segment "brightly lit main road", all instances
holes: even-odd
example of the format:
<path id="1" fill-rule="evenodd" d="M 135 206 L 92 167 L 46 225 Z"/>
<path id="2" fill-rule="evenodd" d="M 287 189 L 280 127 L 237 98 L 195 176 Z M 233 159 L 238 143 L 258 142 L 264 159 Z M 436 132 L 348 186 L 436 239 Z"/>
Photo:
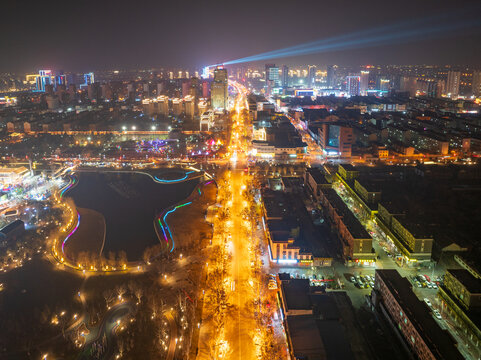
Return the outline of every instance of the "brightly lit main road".
<path id="1" fill-rule="evenodd" d="M 231 282 L 229 300 L 233 307 L 227 317 L 225 332 L 226 340 L 228 341 L 230 350 L 229 358 L 234 360 L 241 359 L 255 359 L 255 345 L 253 340 L 257 327 L 255 318 L 252 309 L 252 304 L 255 297 L 254 282 L 252 278 L 251 257 L 249 247 L 250 239 L 248 235 L 250 223 L 242 219 L 242 212 L 248 204 L 241 193 L 247 188 L 248 176 L 244 170 L 247 166 L 246 161 L 247 145 L 244 138 L 245 132 L 245 119 L 242 113 L 246 103 L 246 89 L 234 83 L 238 93 L 233 111 L 230 151 L 231 157 L 231 170 L 227 173 L 228 185 L 232 194 L 231 203 L 231 219 L 227 224 L 227 230 L 231 235 L 229 243 L 229 249 L 232 256 L 229 270 Z"/>

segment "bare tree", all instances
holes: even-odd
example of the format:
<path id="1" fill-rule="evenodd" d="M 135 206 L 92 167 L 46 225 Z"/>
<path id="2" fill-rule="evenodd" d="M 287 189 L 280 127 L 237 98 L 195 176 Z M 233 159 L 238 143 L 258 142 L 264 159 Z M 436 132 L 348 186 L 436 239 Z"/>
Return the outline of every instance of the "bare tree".
<path id="1" fill-rule="evenodd" d="M 107 308 L 112 300 L 113 300 L 114 296 L 113 291 L 110 289 L 106 289 L 102 294 L 105 300 L 106 304 Z"/>

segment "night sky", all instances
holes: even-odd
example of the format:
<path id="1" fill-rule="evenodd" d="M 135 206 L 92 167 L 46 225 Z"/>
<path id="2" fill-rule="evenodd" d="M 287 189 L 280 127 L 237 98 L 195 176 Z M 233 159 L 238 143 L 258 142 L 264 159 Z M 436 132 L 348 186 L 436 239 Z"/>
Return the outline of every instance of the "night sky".
<path id="1" fill-rule="evenodd" d="M 0 14 L 0 72 L 31 71 L 46 68 L 80 71 L 103 69 L 147 68 L 165 66 L 198 67 L 306 42 L 438 13 L 452 13 L 469 7 L 468 14 L 460 17 L 477 16 L 481 18 L 481 7 L 468 1 L 422 0 L 393 1 L 385 0 L 356 1 L 290 0 L 197 1 L 181 0 L 170 1 L 152 0 L 123 1 L 99 0 L 54 1 L 50 0 L 30 2 L 14 0 L 2 3 Z M 464 64 L 481 66 L 481 26 L 472 29 L 448 33 L 439 38 L 405 44 L 400 44 L 274 60 L 278 64 L 321 64 L 336 63 L 344 65 L 373 64 Z"/>

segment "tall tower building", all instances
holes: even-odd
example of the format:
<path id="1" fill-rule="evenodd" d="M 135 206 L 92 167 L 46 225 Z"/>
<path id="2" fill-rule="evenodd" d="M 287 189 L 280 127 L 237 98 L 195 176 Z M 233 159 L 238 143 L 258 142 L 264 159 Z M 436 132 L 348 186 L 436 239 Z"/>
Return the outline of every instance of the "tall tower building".
<path id="1" fill-rule="evenodd" d="M 336 88 L 337 86 L 337 72 L 338 66 L 336 65 L 329 65 L 327 68 L 327 87 L 330 88 Z"/>
<path id="2" fill-rule="evenodd" d="M 446 92 L 448 96 L 455 99 L 459 96 L 460 76 L 460 71 L 449 71 L 448 74 L 446 88 Z"/>
<path id="3" fill-rule="evenodd" d="M 265 73 L 266 91 L 267 95 L 270 95 L 273 88 L 278 86 L 280 85 L 279 72 L 279 68 L 274 65 L 276 64 L 266 64 L 265 67 Z"/>
<path id="4" fill-rule="evenodd" d="M 37 91 L 44 91 L 44 93 L 46 89 L 46 85 L 48 85 L 52 84 L 52 71 L 50 70 L 39 70 L 39 75 L 36 80 L 37 81 L 36 86 Z"/>
<path id="5" fill-rule="evenodd" d="M 474 96 L 476 97 L 480 97 L 481 95 L 481 71 L 475 71 L 473 72 L 472 83 L 472 91 Z"/>
<path id="6" fill-rule="evenodd" d="M 360 95 L 360 76 L 354 75 L 356 76 L 348 76 L 346 77 L 347 87 L 347 91 L 350 97 L 351 96 L 356 96 Z"/>
<path id="7" fill-rule="evenodd" d="M 308 68 L 308 86 L 310 87 L 314 87 L 315 83 L 316 74 L 317 68 L 315 65 L 309 65 Z"/>
<path id="8" fill-rule="evenodd" d="M 365 70 L 362 70 L 360 73 L 360 94 L 363 96 L 367 96 L 367 93 L 369 85 L 369 71 Z"/>
<path id="9" fill-rule="evenodd" d="M 211 86 L 211 104 L 214 109 L 227 109 L 228 103 L 228 77 L 227 70 L 222 67 L 217 67 L 214 71 L 214 79 Z"/>
<path id="10" fill-rule="evenodd" d="M 287 66 L 285 65 L 283 65 L 282 70 L 282 87 L 286 88 L 287 87 L 289 86 L 289 70 Z"/>

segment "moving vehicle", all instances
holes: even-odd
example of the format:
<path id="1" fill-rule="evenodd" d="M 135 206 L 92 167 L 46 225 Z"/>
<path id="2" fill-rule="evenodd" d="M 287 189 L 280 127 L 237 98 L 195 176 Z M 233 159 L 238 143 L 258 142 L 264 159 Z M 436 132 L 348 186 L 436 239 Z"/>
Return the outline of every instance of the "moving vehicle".
<path id="1" fill-rule="evenodd" d="M 432 304 L 428 298 L 424 298 L 424 302 L 430 307 L 432 307 Z"/>

